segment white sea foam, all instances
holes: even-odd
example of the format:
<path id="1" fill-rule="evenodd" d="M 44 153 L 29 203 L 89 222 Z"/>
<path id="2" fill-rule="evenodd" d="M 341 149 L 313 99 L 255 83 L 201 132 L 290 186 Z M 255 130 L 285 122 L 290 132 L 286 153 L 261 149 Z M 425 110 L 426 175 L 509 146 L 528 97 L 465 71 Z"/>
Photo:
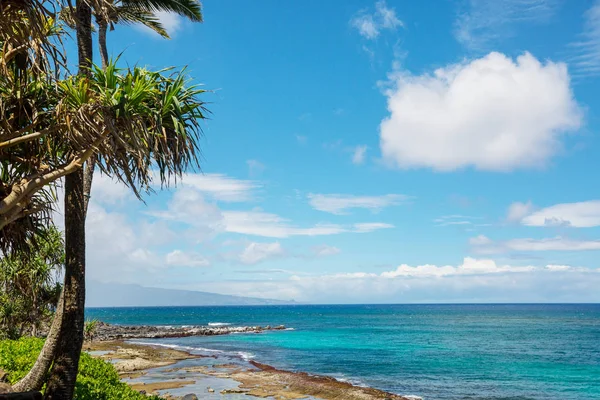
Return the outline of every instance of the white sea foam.
<path id="1" fill-rule="evenodd" d="M 216 327 L 225 326 L 230 326 L 231 324 L 232 323 L 218 322 L 210 322 L 209 321 L 208 326 Z"/>
<path id="2" fill-rule="evenodd" d="M 132 343 L 143 345 L 162 347 L 169 348 L 177 350 L 192 351 L 200 352 L 221 353 L 225 352 L 221 350 L 211 349 L 200 347 L 187 346 L 172 344 L 163 343 L 147 342 L 133 341 Z"/>
<path id="3" fill-rule="evenodd" d="M 243 360 L 248 361 L 251 359 L 255 358 L 255 355 L 251 353 L 242 351 L 237 352 L 237 353 Z"/>

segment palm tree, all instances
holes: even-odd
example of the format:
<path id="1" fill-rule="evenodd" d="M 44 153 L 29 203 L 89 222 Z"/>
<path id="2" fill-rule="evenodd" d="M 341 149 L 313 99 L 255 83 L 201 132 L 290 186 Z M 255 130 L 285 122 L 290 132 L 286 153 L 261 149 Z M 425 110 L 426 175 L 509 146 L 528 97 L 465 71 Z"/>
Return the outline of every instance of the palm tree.
<path id="1" fill-rule="evenodd" d="M 156 16 L 156 12 L 164 11 L 178 14 L 185 17 L 194 22 L 202 22 L 202 18 L 201 4 L 196 0 L 101 0 L 94 4 L 93 9 L 94 16 L 98 27 L 98 41 L 100 52 L 102 65 L 104 68 L 108 64 L 107 35 L 108 26 L 113 31 L 115 24 L 140 24 L 146 26 L 165 38 L 169 38 L 168 34 Z"/>

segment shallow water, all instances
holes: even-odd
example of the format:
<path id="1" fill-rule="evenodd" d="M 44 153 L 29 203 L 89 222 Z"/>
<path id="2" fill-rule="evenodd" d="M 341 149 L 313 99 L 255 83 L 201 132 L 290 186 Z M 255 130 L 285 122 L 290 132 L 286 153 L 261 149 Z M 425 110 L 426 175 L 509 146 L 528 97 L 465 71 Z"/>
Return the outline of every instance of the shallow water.
<path id="1" fill-rule="evenodd" d="M 87 310 L 87 315 L 110 323 L 131 324 L 184 325 L 227 323 L 234 325 L 274 325 L 283 324 L 296 330 L 276 331 L 260 334 L 238 334 L 225 336 L 160 339 L 159 343 L 197 348 L 200 352 L 215 353 L 241 362 L 252 358 L 279 368 L 325 374 L 397 393 L 417 395 L 429 399 L 453 400 L 464 399 L 493 400 L 524 399 L 600 399 L 600 305 L 364 305 L 360 306 L 303 306 L 128 308 Z"/>

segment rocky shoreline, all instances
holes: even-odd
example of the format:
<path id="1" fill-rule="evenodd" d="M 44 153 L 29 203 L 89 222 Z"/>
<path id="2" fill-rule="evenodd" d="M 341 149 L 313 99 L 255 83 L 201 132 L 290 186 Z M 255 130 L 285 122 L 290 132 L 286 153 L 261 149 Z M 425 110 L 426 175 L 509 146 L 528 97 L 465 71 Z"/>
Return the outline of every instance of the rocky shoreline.
<path id="1" fill-rule="evenodd" d="M 233 333 L 259 333 L 274 330 L 284 330 L 287 328 L 283 325 L 275 326 L 240 326 L 236 327 L 224 326 L 217 327 L 205 326 L 163 326 L 141 325 L 132 326 L 124 325 L 115 325 L 102 322 L 98 322 L 95 329 L 93 339 L 96 341 L 107 341 L 127 339 L 168 338 L 172 338 L 194 336 L 204 336 L 225 335 Z"/>
<path id="2" fill-rule="evenodd" d="M 85 350 L 96 356 L 112 362 L 124 382 L 128 383 L 133 389 L 148 394 L 155 394 L 169 400 L 212 399 L 216 396 L 225 400 L 243 400 L 254 397 L 284 400 L 310 399 L 337 400 L 423 400 L 417 396 L 404 396 L 368 387 L 357 386 L 328 376 L 281 370 L 268 365 L 252 361 L 247 364 L 231 363 L 229 359 L 223 359 L 218 355 L 205 356 L 158 346 L 120 341 L 98 342 L 88 343 Z"/>

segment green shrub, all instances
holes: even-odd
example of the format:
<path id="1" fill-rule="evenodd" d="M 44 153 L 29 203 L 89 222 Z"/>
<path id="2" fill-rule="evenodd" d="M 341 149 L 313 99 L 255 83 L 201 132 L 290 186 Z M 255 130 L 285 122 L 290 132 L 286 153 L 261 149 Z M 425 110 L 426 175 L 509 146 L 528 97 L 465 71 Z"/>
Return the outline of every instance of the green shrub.
<path id="1" fill-rule="evenodd" d="M 160 397 L 143 395 L 132 389 L 126 384 L 120 381 L 117 371 L 110 363 L 93 357 L 86 353 L 82 353 L 79 366 L 79 373 L 77 379 L 75 391 L 75 399 L 80 400 L 157 400 Z M 18 340 L 6 340 L 0 341 L 0 367 L 8 373 L 9 382 L 14 383 L 25 376 L 34 363 L 43 345 L 43 340 L 35 338 L 22 338 Z"/>

